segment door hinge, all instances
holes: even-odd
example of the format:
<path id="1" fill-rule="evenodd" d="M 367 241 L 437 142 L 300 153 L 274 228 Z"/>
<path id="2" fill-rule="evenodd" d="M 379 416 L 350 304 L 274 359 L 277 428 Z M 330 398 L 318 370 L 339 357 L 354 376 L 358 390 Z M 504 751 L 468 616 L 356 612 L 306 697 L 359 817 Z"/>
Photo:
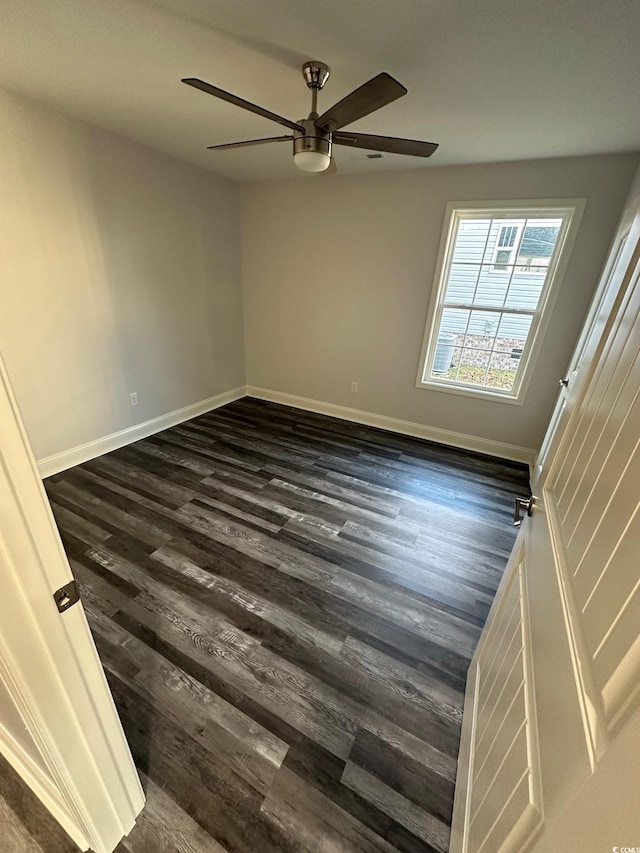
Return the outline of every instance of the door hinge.
<path id="1" fill-rule="evenodd" d="M 80 600 L 80 597 L 75 579 L 74 579 L 53 593 L 53 597 L 59 612 L 63 613 Z"/>

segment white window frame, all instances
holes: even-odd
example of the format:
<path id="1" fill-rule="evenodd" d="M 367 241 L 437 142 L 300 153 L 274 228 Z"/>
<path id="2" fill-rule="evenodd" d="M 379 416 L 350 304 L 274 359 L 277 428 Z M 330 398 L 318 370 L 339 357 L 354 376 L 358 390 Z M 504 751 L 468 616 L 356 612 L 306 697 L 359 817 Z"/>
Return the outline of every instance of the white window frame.
<path id="1" fill-rule="evenodd" d="M 523 404 L 557 295 L 570 258 L 586 203 L 584 198 L 565 199 L 528 199 L 467 202 L 451 202 L 447 204 L 434 281 L 418 369 L 416 387 L 428 390 L 450 393 L 481 399 L 519 405 Z M 469 218 L 485 219 L 489 216 L 504 219 L 521 219 L 526 216 L 551 217 L 562 217 L 563 221 L 549 266 L 549 272 L 536 310 L 523 312 L 532 316 L 532 324 L 519 361 L 519 367 L 513 388 L 509 391 L 475 385 L 446 378 L 435 378 L 431 374 L 437 343 L 437 334 L 443 309 L 443 298 L 448 278 L 460 221 Z M 456 308 L 479 310 L 487 310 L 487 306 L 475 306 L 460 304 Z M 518 245 L 519 233 L 514 243 Z M 512 309 L 509 313 L 518 314 Z"/>

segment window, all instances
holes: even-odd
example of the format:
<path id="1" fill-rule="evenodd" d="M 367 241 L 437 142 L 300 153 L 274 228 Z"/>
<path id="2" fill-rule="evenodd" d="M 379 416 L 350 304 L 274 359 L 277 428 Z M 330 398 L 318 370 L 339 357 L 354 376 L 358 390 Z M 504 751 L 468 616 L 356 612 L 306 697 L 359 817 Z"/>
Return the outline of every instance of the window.
<path id="1" fill-rule="evenodd" d="M 519 239 L 520 226 L 514 225 L 505 225 L 500 227 L 499 233 L 493 258 L 493 267 L 494 271 L 503 271 L 508 272 L 508 267 L 512 263 L 513 253 Z"/>
<path id="2" fill-rule="evenodd" d="M 547 320 L 556 286 L 564 269 L 584 206 L 585 201 L 527 202 L 468 207 L 448 205 L 434 298 L 426 331 L 417 386 L 518 402 L 522 401 L 531 368 L 542 338 L 541 331 Z"/>

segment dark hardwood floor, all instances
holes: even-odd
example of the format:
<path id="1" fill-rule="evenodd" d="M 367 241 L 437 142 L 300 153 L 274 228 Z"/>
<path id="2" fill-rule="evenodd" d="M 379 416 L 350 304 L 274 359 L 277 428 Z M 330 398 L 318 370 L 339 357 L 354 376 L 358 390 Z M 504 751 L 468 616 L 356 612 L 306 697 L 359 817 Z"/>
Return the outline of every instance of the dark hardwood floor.
<path id="1" fill-rule="evenodd" d="M 46 486 L 114 697 L 149 799 L 141 820 L 120 848 L 131 853 L 217 851 L 267 853 L 274 851 L 447 851 L 466 671 L 514 540 L 511 516 L 514 495 L 529 494 L 525 467 L 247 398 L 48 479 Z"/>

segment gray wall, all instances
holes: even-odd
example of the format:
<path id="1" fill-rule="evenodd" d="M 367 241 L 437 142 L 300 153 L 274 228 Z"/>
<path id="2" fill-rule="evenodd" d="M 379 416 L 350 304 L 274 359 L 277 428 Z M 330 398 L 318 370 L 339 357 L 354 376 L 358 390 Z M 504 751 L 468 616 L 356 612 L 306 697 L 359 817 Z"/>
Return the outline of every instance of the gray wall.
<path id="1" fill-rule="evenodd" d="M 238 192 L 234 183 L 118 136 L 68 118 L 27 101 L 0 93 L 0 239 L 0 345 L 37 458 L 61 452 L 244 384 L 244 357 Z M 127 395 L 136 390 L 140 406 L 131 409 Z"/>
<path id="2" fill-rule="evenodd" d="M 314 176 L 304 180 L 253 183 L 242 188 L 242 224 L 247 380 L 250 385 L 529 448 L 539 448 L 561 378 L 579 331 L 639 159 L 636 155 L 601 156 L 433 169 L 363 176 Z M 527 395 L 522 407 L 414 387 L 447 201 L 588 197 L 587 208 Z M 349 393 L 352 379 L 359 383 L 359 394 Z"/>
<path id="3" fill-rule="evenodd" d="M 16 97 L 0 93 L 0 145 L 11 155 L 0 159 L 0 344 L 37 457 L 53 455 L 245 384 L 245 377 L 250 385 L 529 448 L 539 447 L 557 390 L 607 250 L 637 162 L 635 154 L 446 168 L 362 176 L 329 176 L 237 186 L 206 171 Z M 571 197 L 587 196 L 588 206 L 523 407 L 414 387 L 445 207 L 447 201 Z M 141 404 L 132 410 L 127 397 L 136 390 Z M 351 380 L 359 382 L 359 394 L 349 393 Z"/>

